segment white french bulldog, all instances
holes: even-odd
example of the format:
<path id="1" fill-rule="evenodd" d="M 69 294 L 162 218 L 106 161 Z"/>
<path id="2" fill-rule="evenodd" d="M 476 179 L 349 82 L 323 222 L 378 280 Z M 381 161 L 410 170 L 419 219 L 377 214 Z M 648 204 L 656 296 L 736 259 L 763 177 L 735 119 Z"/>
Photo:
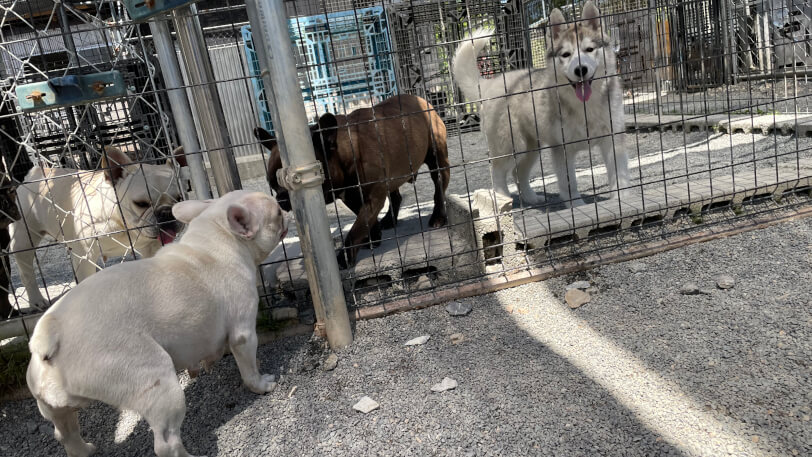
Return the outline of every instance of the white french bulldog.
<path id="1" fill-rule="evenodd" d="M 126 154 L 114 147 L 107 147 L 100 170 L 88 171 L 64 168 L 33 167 L 17 190 L 19 207 L 23 217 L 10 227 L 11 235 L 10 251 L 14 253 L 21 280 L 26 290 L 30 305 L 44 310 L 49 304 L 40 292 L 34 270 L 35 248 L 46 235 L 68 245 L 77 282 L 81 282 L 96 272 L 99 258 L 123 256 L 135 251 L 140 257 L 150 257 L 164 244 L 171 242 L 182 227 L 172 215 L 171 206 L 182 199 L 176 163 L 169 159 L 166 165 L 134 164 Z M 173 154 L 180 165 L 185 165 L 185 159 L 179 147 Z"/>
<path id="2" fill-rule="evenodd" d="M 77 410 L 94 399 L 118 408 L 136 411 L 148 422 L 154 434 L 154 450 L 158 457 L 188 457 L 179 433 L 185 413 L 184 393 L 178 381 L 177 372 L 184 369 L 196 372 L 201 363 L 208 365 L 219 359 L 228 347 L 233 353 L 243 381 L 251 391 L 262 395 L 274 387 L 272 376 L 258 374 L 256 320 L 258 306 L 257 267 L 288 232 L 286 216 L 273 197 L 258 192 L 234 191 L 216 200 L 180 202 L 173 207 L 174 217 L 190 225 L 179 241 L 163 248 L 152 258 L 123 263 L 107 268 L 77 285 L 44 314 L 36 326 L 29 344 L 32 356 L 27 372 L 27 382 L 43 416 L 54 423 L 56 439 L 62 443 L 70 457 L 84 457 L 94 452 L 95 447 L 81 439 Z"/>

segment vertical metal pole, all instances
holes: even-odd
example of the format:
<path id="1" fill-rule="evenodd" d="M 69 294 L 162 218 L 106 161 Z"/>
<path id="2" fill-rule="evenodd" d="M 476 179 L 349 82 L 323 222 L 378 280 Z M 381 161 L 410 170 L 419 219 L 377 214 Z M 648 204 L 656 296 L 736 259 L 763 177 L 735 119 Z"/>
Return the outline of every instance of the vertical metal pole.
<path id="1" fill-rule="evenodd" d="M 192 113 L 186 91 L 182 88 L 183 82 L 175 48 L 167 21 L 160 19 L 149 22 L 164 82 L 169 100 L 179 139 L 184 150 L 191 174 L 191 178 L 196 198 L 201 199 L 208 199 L 212 197 L 210 185 L 197 136 Z"/>
<path id="2" fill-rule="evenodd" d="M 71 33 L 67 15 L 65 11 L 64 4 L 60 1 L 57 6 L 57 10 L 59 17 L 60 32 L 68 55 L 68 69 L 75 69 L 79 66 L 79 62 L 74 40 Z M 68 105 L 65 109 L 66 117 L 72 134 L 76 131 L 78 124 L 75 115 L 74 108 Z M 79 154 L 82 163 L 80 165 L 81 168 L 92 168 L 86 152 Z M 70 139 L 68 142 L 70 150 Z"/>
<path id="3" fill-rule="evenodd" d="M 653 72 L 655 89 L 655 114 L 660 114 L 662 105 L 661 94 L 662 89 L 661 82 L 661 73 L 662 64 L 660 56 L 659 47 L 660 37 L 658 31 L 659 12 L 657 6 L 657 0 L 649 0 L 649 10 L 648 14 L 650 19 L 649 25 L 650 29 L 649 37 L 653 56 L 654 68 Z"/>
<path id="4" fill-rule="evenodd" d="M 198 17 L 196 5 L 191 4 L 173 11 L 178 43 L 195 102 L 203 140 L 207 149 L 218 194 L 222 195 L 236 189 L 240 189 L 241 185 L 218 91 L 214 81 L 216 81 Z"/>
<path id="5" fill-rule="evenodd" d="M 292 169 L 309 166 L 317 163 L 308 126 L 289 35 L 284 0 L 248 0 L 246 4 L 252 32 L 254 46 L 259 58 L 267 99 L 271 101 L 271 112 L 278 139 L 283 165 Z M 330 232 L 321 184 L 292 190 L 290 194 L 305 262 L 318 323 L 326 332 L 331 348 L 341 348 L 352 343 L 352 334 L 342 285 Z"/>

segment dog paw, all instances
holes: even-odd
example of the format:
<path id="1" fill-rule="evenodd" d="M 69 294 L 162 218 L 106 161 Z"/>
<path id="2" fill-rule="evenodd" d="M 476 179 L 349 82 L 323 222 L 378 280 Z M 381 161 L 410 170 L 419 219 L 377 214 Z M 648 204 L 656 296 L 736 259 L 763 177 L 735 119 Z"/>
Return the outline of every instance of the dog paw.
<path id="1" fill-rule="evenodd" d="M 29 301 L 30 306 L 35 309 L 39 311 L 46 311 L 51 305 L 51 303 L 43 297 L 33 297 L 33 299 Z"/>
<path id="2" fill-rule="evenodd" d="M 387 214 L 382 220 L 381 218 L 380 225 L 381 229 L 385 230 L 392 229 L 394 228 L 396 224 L 391 216 L 391 214 Z"/>
<path id="3" fill-rule="evenodd" d="M 249 388 L 255 393 L 260 394 L 264 394 L 270 392 L 276 388 L 277 384 L 275 381 L 275 376 L 267 374 L 260 375 L 260 379 L 255 386 Z"/>
<path id="4" fill-rule="evenodd" d="M 520 194 L 522 201 L 525 205 L 532 206 L 541 204 L 545 202 L 545 199 L 534 192 L 528 192 Z"/>
<path id="5" fill-rule="evenodd" d="M 433 228 L 439 228 L 445 226 L 447 223 L 447 216 L 444 214 L 439 215 L 433 214 L 429 221 L 429 226 Z"/>
<path id="6" fill-rule="evenodd" d="M 72 449 L 67 452 L 69 457 L 88 457 L 96 452 L 96 446 L 90 443 L 83 443 L 85 444 L 78 449 Z"/>

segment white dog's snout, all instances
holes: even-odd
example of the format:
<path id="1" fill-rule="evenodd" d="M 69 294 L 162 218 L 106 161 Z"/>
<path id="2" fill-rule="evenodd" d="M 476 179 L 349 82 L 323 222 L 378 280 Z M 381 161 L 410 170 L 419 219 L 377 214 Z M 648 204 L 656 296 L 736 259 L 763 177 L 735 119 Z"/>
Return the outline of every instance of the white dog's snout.
<path id="1" fill-rule="evenodd" d="M 591 79 L 596 71 L 597 63 L 591 56 L 582 53 L 570 61 L 567 72 L 571 78 L 575 80 L 582 79 L 584 80 Z"/>

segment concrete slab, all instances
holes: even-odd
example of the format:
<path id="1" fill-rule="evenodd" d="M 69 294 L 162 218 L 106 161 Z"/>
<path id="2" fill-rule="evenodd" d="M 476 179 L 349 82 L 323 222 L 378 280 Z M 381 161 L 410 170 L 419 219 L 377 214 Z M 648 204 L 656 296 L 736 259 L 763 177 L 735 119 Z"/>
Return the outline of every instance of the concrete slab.
<path id="1" fill-rule="evenodd" d="M 669 218 L 681 211 L 699 214 L 717 204 L 737 206 L 754 197 L 771 195 L 779 199 L 785 191 L 812 187 L 812 159 L 800 159 L 798 168 L 783 167 L 757 170 L 749 173 L 741 173 L 734 176 L 715 176 L 711 179 L 703 177 L 681 182 L 665 183 L 664 187 L 643 189 L 643 195 L 635 195 L 619 200 L 605 200 L 573 208 L 546 212 L 541 209 L 514 209 L 516 237 L 532 246 L 544 246 L 557 238 L 569 236 L 582 239 L 597 231 L 609 229 L 626 228 L 642 223 L 653 218 Z"/>
<path id="2" fill-rule="evenodd" d="M 640 114 L 635 116 L 627 116 L 626 123 L 628 129 L 637 129 L 678 130 L 685 129 L 691 131 L 711 130 L 732 133 L 778 133 L 786 135 L 795 134 L 802 136 L 812 136 L 812 114 L 769 114 L 759 115 L 741 114 L 685 115 L 660 115 Z"/>

